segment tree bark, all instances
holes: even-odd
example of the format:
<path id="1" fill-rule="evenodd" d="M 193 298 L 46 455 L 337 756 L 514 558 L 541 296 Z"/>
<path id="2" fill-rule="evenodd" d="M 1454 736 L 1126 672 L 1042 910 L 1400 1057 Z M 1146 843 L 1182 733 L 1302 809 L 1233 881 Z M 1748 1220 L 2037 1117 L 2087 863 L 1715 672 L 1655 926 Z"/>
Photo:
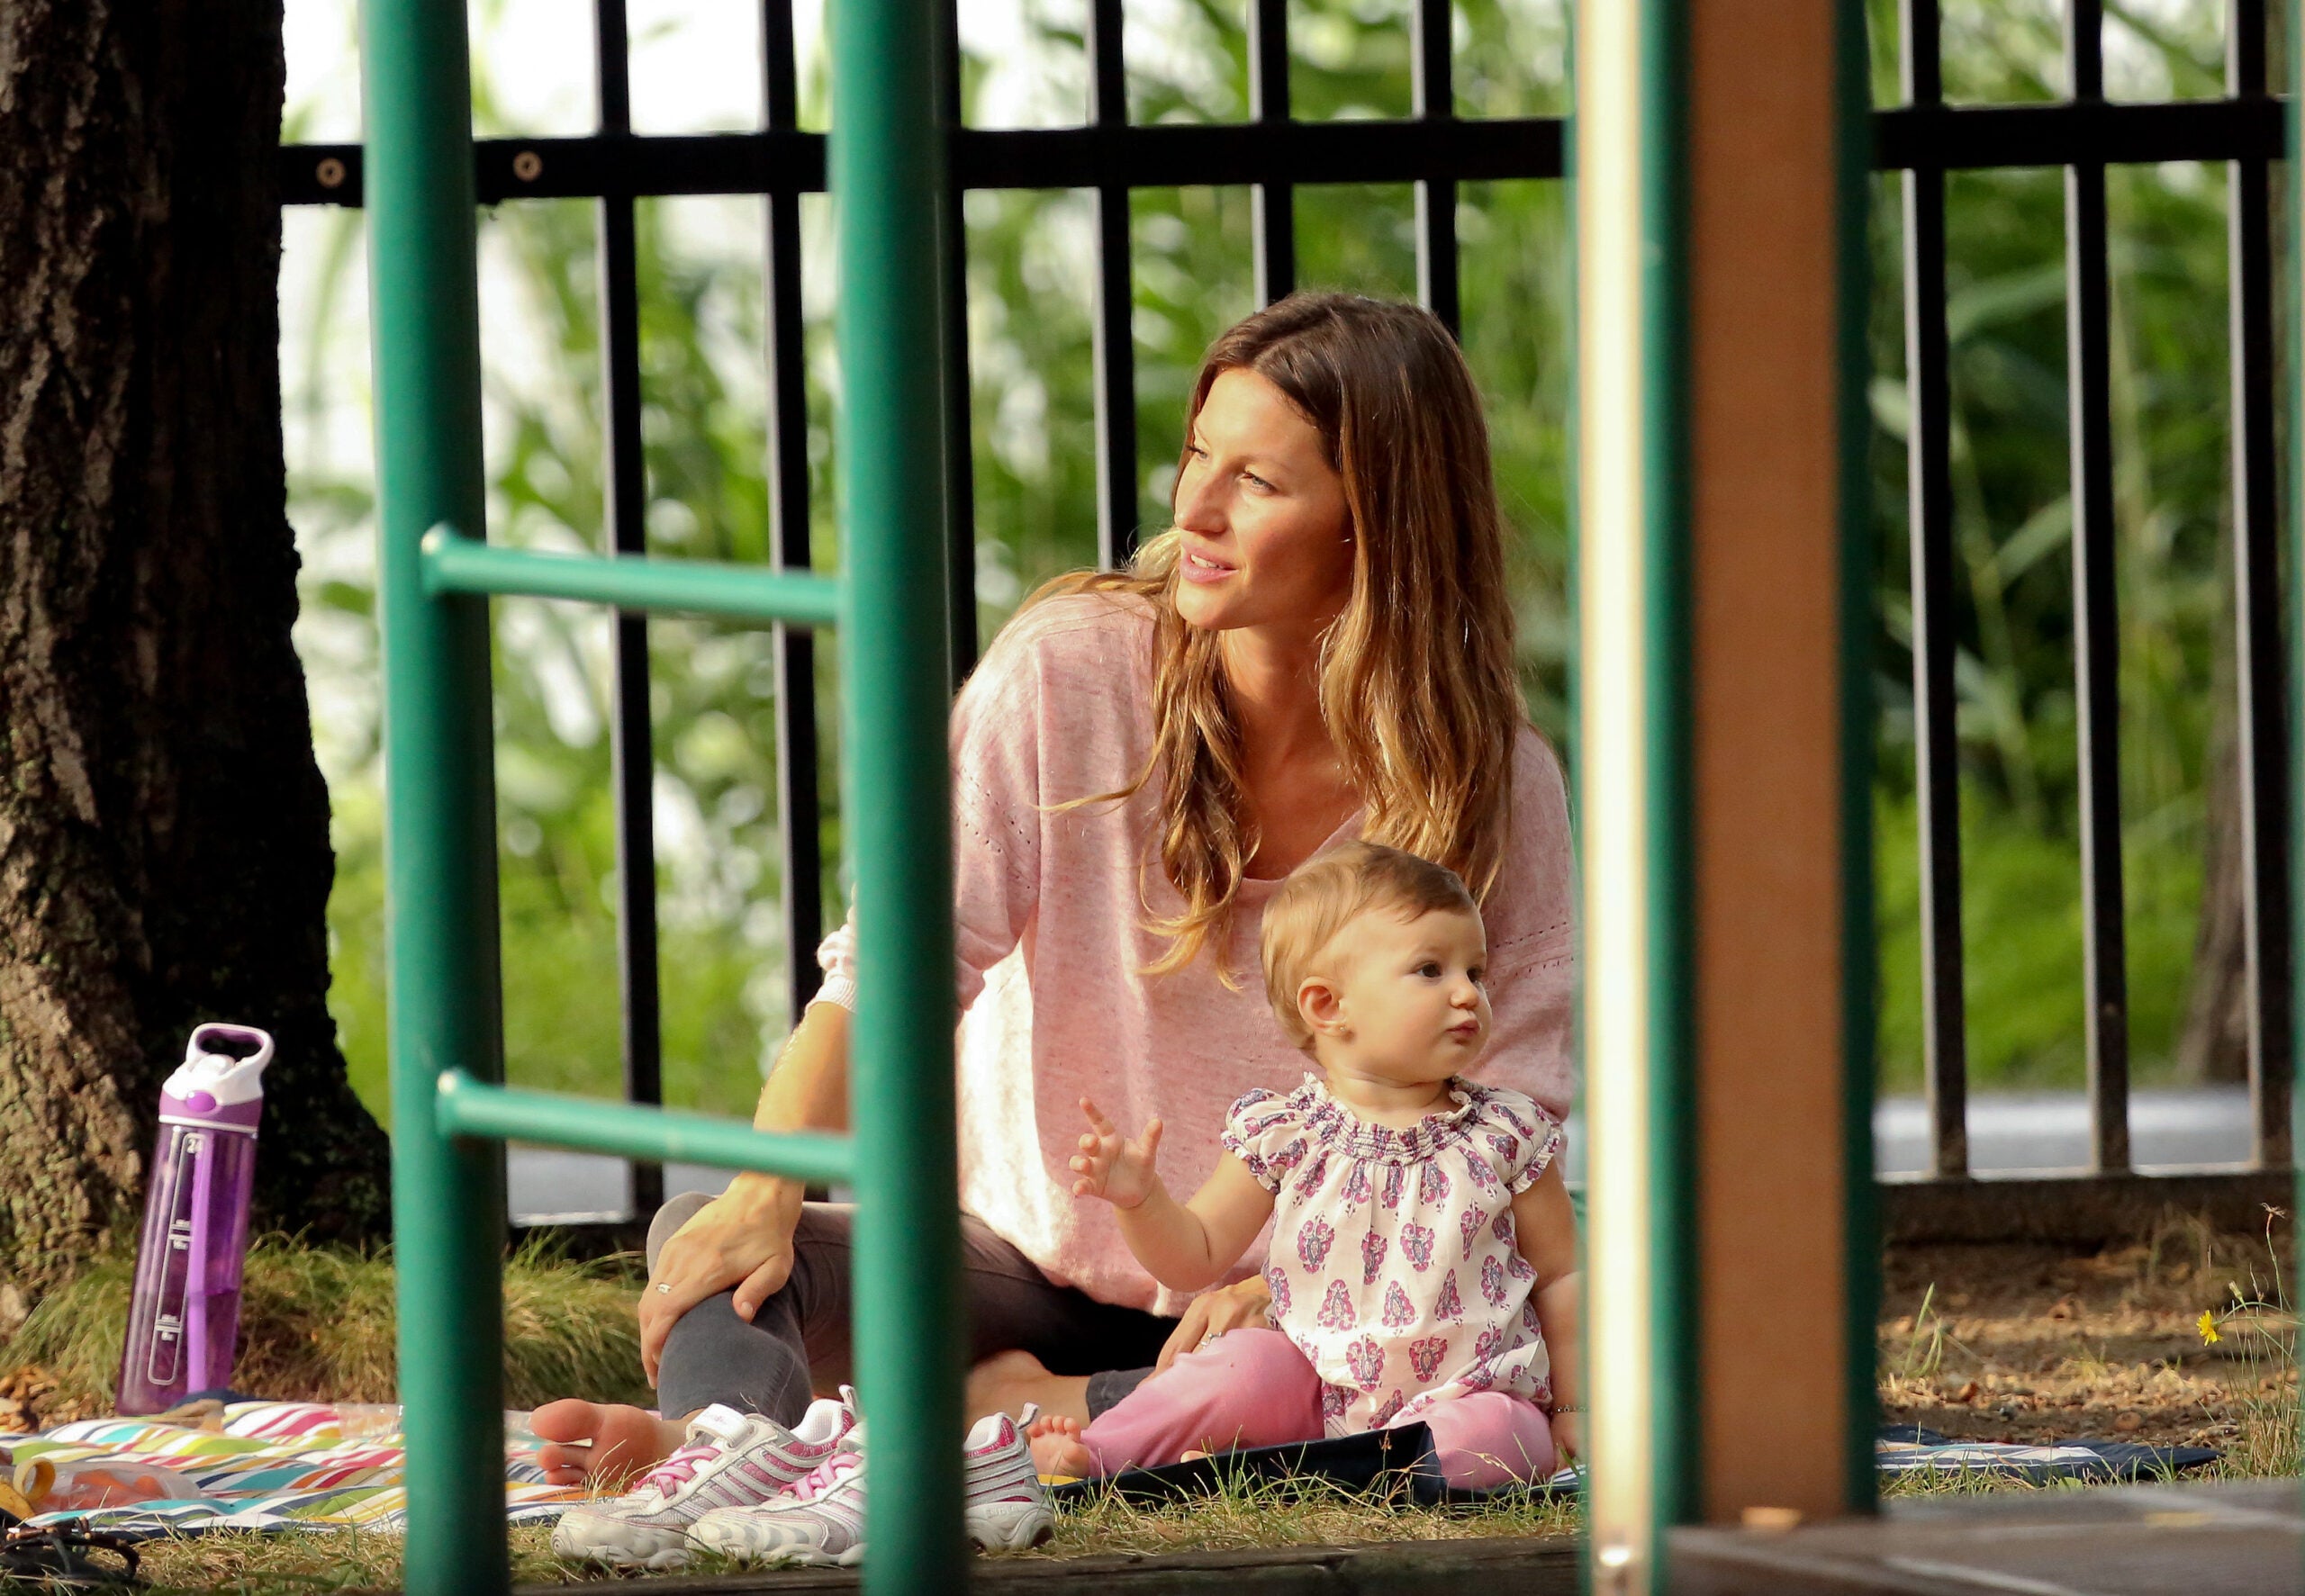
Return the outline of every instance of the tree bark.
<path id="1" fill-rule="evenodd" d="M 2246 798 L 2241 779 L 2230 561 L 2220 551 L 2218 577 L 2222 600 L 2212 685 L 2214 708 L 2206 776 L 2203 881 L 2185 1013 L 2176 1044 L 2175 1074 L 2186 1083 L 2246 1083 L 2250 1069 L 2245 853 L 2241 810 Z"/>
<path id="2" fill-rule="evenodd" d="M 345 1238 L 373 1232 L 385 1215 L 386 1141 L 348 1087 L 330 1013 L 324 911 L 332 875 L 327 793 L 313 756 L 304 679 L 291 644 L 298 562 L 286 518 L 276 302 L 281 235 L 276 171 L 285 76 L 280 0 L 0 0 L 0 1275 L 50 1279 L 86 1253 L 138 1204 L 160 1085 L 195 1023 L 221 1017 L 264 1026 L 276 1036 L 258 1164 L 258 1222 Z"/>

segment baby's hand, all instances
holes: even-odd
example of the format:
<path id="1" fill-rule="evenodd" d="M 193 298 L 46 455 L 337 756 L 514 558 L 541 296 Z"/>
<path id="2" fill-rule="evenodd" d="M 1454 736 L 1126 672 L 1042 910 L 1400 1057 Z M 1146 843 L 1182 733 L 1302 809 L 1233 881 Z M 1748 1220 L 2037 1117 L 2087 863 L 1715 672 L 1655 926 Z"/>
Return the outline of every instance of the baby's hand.
<path id="1" fill-rule="evenodd" d="M 1550 1416 L 1550 1432 L 1556 1446 L 1559 1465 L 1566 1466 L 1573 1463 L 1581 1463 L 1585 1450 L 1582 1435 L 1582 1415 L 1574 1411 L 1557 1411 Z"/>
<path id="2" fill-rule="evenodd" d="M 1072 1195 L 1098 1196 L 1124 1209 L 1138 1207 L 1159 1185 L 1154 1158 L 1162 1132 L 1162 1121 L 1156 1117 L 1148 1122 L 1140 1139 L 1127 1141 L 1092 1102 L 1084 1096 L 1080 1103 L 1092 1130 L 1080 1138 L 1080 1153 L 1070 1160 L 1070 1168 L 1080 1177 L 1072 1185 Z"/>

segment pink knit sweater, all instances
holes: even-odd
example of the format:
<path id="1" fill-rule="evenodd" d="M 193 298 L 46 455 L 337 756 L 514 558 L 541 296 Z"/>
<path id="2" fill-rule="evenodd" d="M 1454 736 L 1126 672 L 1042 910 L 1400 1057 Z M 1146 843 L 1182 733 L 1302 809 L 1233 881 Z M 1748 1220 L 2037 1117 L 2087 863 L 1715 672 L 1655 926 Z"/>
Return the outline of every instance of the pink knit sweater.
<path id="1" fill-rule="evenodd" d="M 1086 1094 L 1132 1134 L 1156 1114 L 1166 1123 L 1160 1165 L 1170 1189 L 1189 1196 L 1214 1169 L 1228 1108 L 1252 1087 L 1288 1096 L 1315 1066 L 1285 1039 L 1267 1005 L 1257 960 L 1258 926 L 1277 881 L 1243 882 L 1229 956 L 1240 985 L 1224 986 L 1208 953 L 1165 978 L 1137 974 L 1164 946 L 1144 925 L 1140 889 L 1166 914 L 1179 903 L 1157 865 L 1157 782 L 1128 803 L 1050 813 L 1050 805 L 1123 788 L 1143 767 L 1152 747 L 1151 618 L 1142 600 L 1085 594 L 1044 602 L 1001 632 L 957 699 L 952 725 L 959 1002 L 959 1130 L 963 1204 L 1051 1276 L 1106 1302 L 1176 1314 L 1189 1299 L 1157 1285 L 1131 1256 L 1105 1203 L 1071 1197 L 1068 1162 L 1083 1125 L 1077 1100 Z M 1509 856 L 1485 910 L 1496 1028 L 1479 1077 L 1524 1092 L 1560 1116 L 1572 1097 L 1573 860 L 1563 781 L 1556 759 L 1532 730 L 1517 748 Z M 842 926 L 822 944 L 823 1001 L 855 1005 L 853 926 Z M 1265 1253 L 1260 1241 L 1233 1274 L 1254 1273 Z M 1355 834 L 1357 816 L 1332 842 Z"/>

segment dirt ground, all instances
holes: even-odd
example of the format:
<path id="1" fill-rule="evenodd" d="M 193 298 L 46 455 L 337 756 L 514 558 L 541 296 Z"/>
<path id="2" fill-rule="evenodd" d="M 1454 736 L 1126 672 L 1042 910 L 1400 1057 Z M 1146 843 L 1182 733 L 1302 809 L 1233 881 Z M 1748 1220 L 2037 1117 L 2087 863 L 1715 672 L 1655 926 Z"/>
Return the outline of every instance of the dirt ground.
<path id="1" fill-rule="evenodd" d="M 1978 1246 L 1898 1249 L 1885 1260 L 1880 1344 L 1884 1421 L 1920 1424 L 1957 1438 L 2029 1442 L 2087 1438 L 2216 1446 L 2235 1473 L 2261 1473 L 2295 1465 L 2297 1368 L 2286 1287 L 2293 1286 L 2286 1238 L 2218 1234 L 2194 1222 L 2172 1218 L 2147 1242 L 2087 1256 L 2041 1247 Z M 2204 1340 L 2202 1313 L 2211 1312 L 2218 1340 Z"/>

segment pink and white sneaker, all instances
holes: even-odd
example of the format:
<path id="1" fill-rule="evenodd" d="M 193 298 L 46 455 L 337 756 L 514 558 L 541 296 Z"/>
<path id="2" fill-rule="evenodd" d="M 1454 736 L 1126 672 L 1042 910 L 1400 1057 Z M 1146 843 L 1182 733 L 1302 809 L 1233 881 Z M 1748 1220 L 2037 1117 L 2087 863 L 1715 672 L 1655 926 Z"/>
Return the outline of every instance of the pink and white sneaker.
<path id="1" fill-rule="evenodd" d="M 847 1449 L 830 1458 L 782 1499 L 754 1506 L 717 1509 L 698 1519 L 690 1531 L 696 1546 L 751 1563 L 854 1566 L 864 1555 L 865 1433 L 862 1424 L 850 1434 Z M 1003 1413 L 980 1419 L 964 1440 L 963 1522 L 968 1537 L 981 1547 L 1018 1549 L 1045 1543 L 1053 1534 L 1053 1516 L 1026 1439 L 1024 1426 Z"/>
<path id="2" fill-rule="evenodd" d="M 692 1526 L 710 1510 L 771 1501 L 838 1453 L 857 1429 L 851 1392 L 843 1387 L 843 1400 L 821 1399 L 811 1404 L 798 1428 L 790 1429 L 764 1416 L 740 1414 L 724 1405 L 708 1407 L 690 1420 L 685 1443 L 644 1476 L 628 1493 L 574 1507 L 557 1523 L 552 1537 L 553 1551 L 561 1557 L 654 1571 L 679 1568 L 690 1555 Z"/>
<path id="3" fill-rule="evenodd" d="M 1027 1403 L 1021 1421 L 999 1412 L 980 1419 L 964 1442 L 963 1529 L 980 1548 L 1019 1550 L 1044 1544 L 1053 1537 L 1053 1513 L 1027 1441 L 1026 1429 L 1038 1414 L 1035 1405 Z"/>

